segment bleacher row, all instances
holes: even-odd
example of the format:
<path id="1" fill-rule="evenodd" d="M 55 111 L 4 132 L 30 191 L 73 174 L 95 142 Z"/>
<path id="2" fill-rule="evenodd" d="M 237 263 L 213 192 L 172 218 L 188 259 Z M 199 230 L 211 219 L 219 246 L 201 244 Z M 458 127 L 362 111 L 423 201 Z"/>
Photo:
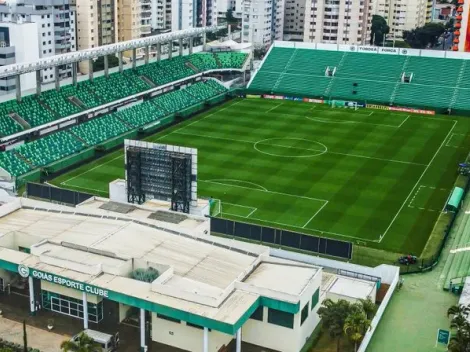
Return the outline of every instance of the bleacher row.
<path id="1" fill-rule="evenodd" d="M 361 100 L 378 103 L 401 105 L 418 105 L 426 107 L 470 110 L 470 65 L 467 65 L 467 60 L 412 56 L 301 49 L 274 47 L 259 70 L 248 88 L 252 91 L 285 95 L 306 96 L 342 99 Z M 412 76 L 411 83 L 401 83 L 402 73 Z M 333 78 L 325 75 L 328 67 L 336 70 Z"/>
<path id="2" fill-rule="evenodd" d="M 15 149 L 0 153 L 0 166 L 14 176 L 20 176 L 34 169 L 42 167 L 90 147 L 95 146 L 105 141 L 137 128 L 158 120 L 166 116 L 204 101 L 227 91 L 225 87 L 212 80 L 195 83 L 186 88 L 163 94 L 139 104 L 102 117 L 90 120 L 86 122 L 23 145 Z"/>
<path id="3" fill-rule="evenodd" d="M 103 76 L 94 78 L 93 82 L 88 80 L 79 82 L 76 86 L 70 85 L 63 86 L 59 91 L 49 90 L 42 93 L 39 97 L 32 95 L 24 97 L 21 103 L 11 100 L 0 104 L 0 136 L 7 136 L 21 131 L 25 128 L 38 126 L 68 116 L 148 90 L 154 87 L 166 84 L 207 70 L 232 68 L 239 69 L 244 65 L 247 55 L 240 52 L 225 52 L 223 53 L 199 53 L 151 63 L 147 65 L 138 66 L 135 70 L 127 69 L 122 74 L 118 72 L 110 74 L 108 78 Z"/>

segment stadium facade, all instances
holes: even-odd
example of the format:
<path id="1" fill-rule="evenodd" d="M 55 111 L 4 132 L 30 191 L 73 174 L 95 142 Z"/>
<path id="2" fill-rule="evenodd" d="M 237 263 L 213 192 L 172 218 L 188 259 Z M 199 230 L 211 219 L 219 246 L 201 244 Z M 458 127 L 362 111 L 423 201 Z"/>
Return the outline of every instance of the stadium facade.
<path id="1" fill-rule="evenodd" d="M 177 224 L 155 219 L 155 207 L 118 205 L 102 198 L 92 198 L 73 208 L 25 198 L 11 198 L 0 207 L 0 288 L 11 295 L 22 294 L 30 298 L 21 304 L 28 305 L 32 315 L 43 315 L 51 312 L 82 320 L 84 329 L 104 330 L 119 324 L 134 314 L 140 325 L 140 346 L 143 351 L 152 341 L 190 351 L 218 351 L 229 345 L 241 352 L 242 346 L 255 345 L 275 351 L 299 352 L 319 322 L 317 311 L 324 299 L 344 299 L 354 302 L 360 299 L 376 300 L 378 288 L 399 274 L 393 267 L 385 266 L 388 277 L 367 276 L 343 270 L 341 275 L 312 264 L 273 256 L 267 247 L 214 237 L 206 235 L 210 220 L 188 215 Z M 140 278 L 135 277 L 136 272 L 144 273 Z"/>

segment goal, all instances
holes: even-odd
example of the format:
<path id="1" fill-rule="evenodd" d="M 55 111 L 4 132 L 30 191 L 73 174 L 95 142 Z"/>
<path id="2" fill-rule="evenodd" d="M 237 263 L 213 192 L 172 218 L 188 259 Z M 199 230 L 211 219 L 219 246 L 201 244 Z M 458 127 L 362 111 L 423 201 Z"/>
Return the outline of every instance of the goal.
<path id="1" fill-rule="evenodd" d="M 335 100 L 331 100 L 330 102 L 330 106 L 333 108 L 350 108 L 356 110 L 358 110 L 358 103 L 356 102 L 351 101 Z"/>

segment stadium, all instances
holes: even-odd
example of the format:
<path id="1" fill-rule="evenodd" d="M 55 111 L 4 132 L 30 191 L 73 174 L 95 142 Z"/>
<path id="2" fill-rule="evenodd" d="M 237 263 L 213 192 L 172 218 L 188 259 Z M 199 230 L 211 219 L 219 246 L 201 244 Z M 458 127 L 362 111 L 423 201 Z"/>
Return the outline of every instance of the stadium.
<path id="1" fill-rule="evenodd" d="M 329 260 L 333 258 L 365 265 L 397 264 L 399 256 L 411 254 L 421 259 L 417 265 L 401 268 L 423 270 L 434 265 L 468 187 L 470 87 L 466 53 L 360 46 L 275 42 L 260 62 L 254 59 L 252 48 L 226 43 L 207 45 L 205 35 L 217 27 L 181 31 L 64 55 L 34 63 L 0 67 L 0 77 L 16 76 L 17 95 L 0 103 L 0 186 L 11 195 L 28 196 L 4 206 L 3 229 L 13 235 L 3 238 L 0 260 L 3 287 L 11 280 L 10 272 L 19 272 L 29 283 L 30 312 L 37 311 L 36 301 L 59 313 L 65 300 L 69 315 L 82 319 L 86 330 L 91 315 L 83 308 L 93 303 L 93 323 L 99 324 L 110 301 L 119 302 L 117 320 L 124 320 L 129 309 L 139 308 L 141 350 L 150 340 L 185 350 L 217 351 L 234 343 L 238 352 L 242 343 L 282 351 L 300 351 L 319 321 L 317 314 L 307 314 L 327 297 L 391 299 L 379 289 L 396 285 L 399 275 L 386 265 L 380 271 Z M 31 95 L 21 92 L 21 76 L 71 63 L 73 80 L 42 91 L 40 83 Z M 77 62 L 111 54 L 119 55 L 120 67 L 100 73 L 90 72 L 88 77 L 76 77 Z M 159 277 L 144 284 L 136 293 L 125 290 L 136 282 L 129 281 L 129 260 L 134 270 L 158 267 Z M 122 51 L 145 49 L 145 60 L 123 64 Z M 135 247 L 129 236 L 147 232 L 151 253 Z M 181 237 L 168 252 L 159 252 L 157 243 L 166 243 L 169 232 Z M 276 285 L 275 277 L 287 277 L 287 267 L 295 272 L 288 291 Z M 172 326 L 145 336 L 145 321 Z M 96 224 L 82 217 L 106 219 L 105 235 L 92 229 Z M 169 338 L 180 325 L 190 338 L 177 342 Z M 181 268 L 189 254 L 182 251 L 192 247 L 199 262 Z M 57 232 L 40 222 L 47 214 L 58 227 Z M 149 58 L 149 46 L 157 45 L 157 57 Z M 161 44 L 169 44 L 169 55 L 161 55 Z M 193 39 L 202 36 L 202 46 L 193 46 Z M 78 263 L 86 252 L 91 264 Z M 265 339 L 261 329 L 280 339 Z M 72 314 L 70 303 L 83 305 Z M 27 235 L 32 227 L 45 231 Z M 81 231 L 70 229 L 66 223 L 74 223 Z M 297 252 L 295 258 L 287 255 L 285 249 Z M 234 257 L 231 266 L 220 259 Z M 322 256 L 306 260 L 305 253 Z M 187 333 L 190 327 L 199 329 L 197 334 Z M 254 327 L 253 319 L 267 326 Z M 60 203 L 56 207 L 42 200 Z"/>

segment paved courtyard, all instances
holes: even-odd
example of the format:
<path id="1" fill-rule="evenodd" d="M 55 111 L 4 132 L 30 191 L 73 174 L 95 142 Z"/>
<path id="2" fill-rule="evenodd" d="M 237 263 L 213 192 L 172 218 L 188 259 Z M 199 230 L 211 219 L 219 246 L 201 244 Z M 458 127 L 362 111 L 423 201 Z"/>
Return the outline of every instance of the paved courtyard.
<path id="1" fill-rule="evenodd" d="M 28 346 L 34 348 L 38 349 L 42 352 L 61 352 L 60 347 L 61 342 L 69 338 L 70 336 L 58 334 L 27 325 L 27 332 Z M 0 338 L 23 345 L 23 327 L 22 323 L 18 322 L 2 317 L 0 319 Z"/>

